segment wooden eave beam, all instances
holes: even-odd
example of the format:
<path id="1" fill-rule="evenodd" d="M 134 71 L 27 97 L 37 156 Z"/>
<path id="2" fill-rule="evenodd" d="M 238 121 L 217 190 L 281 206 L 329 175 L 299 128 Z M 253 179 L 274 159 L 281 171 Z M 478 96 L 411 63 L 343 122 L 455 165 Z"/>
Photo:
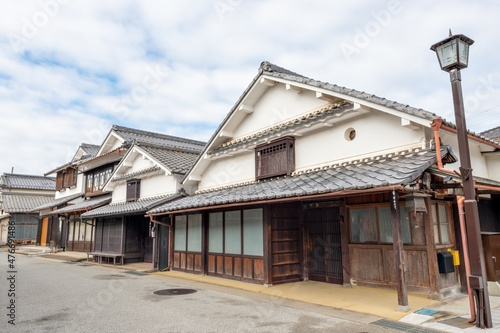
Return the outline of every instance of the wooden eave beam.
<path id="1" fill-rule="evenodd" d="M 405 118 L 401 118 L 401 126 L 412 130 L 417 130 L 421 127 L 419 125 Z"/>
<path id="2" fill-rule="evenodd" d="M 300 87 L 294 86 L 290 84 L 287 83 L 286 86 L 286 91 L 291 91 L 296 93 L 299 94 L 303 91 L 302 90 Z"/>
<path id="3" fill-rule="evenodd" d="M 267 86 L 270 87 L 274 86 L 276 83 L 277 82 L 263 77 L 259 80 L 259 83 Z"/>
<path id="4" fill-rule="evenodd" d="M 253 106 L 246 104 L 241 104 L 238 109 L 238 110 L 246 113 L 249 114 L 254 112 L 254 110 Z"/>

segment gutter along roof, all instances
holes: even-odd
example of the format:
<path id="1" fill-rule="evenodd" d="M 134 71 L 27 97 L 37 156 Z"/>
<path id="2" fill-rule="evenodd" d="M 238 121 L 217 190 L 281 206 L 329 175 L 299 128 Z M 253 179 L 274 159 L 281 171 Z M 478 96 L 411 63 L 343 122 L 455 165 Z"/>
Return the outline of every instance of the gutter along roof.
<path id="1" fill-rule="evenodd" d="M 69 205 L 60 209 L 51 212 L 48 214 L 59 214 L 66 213 L 83 211 L 87 211 L 103 205 L 109 203 L 111 200 L 111 196 L 107 196 L 105 197 L 93 198 L 73 205 Z"/>
<path id="2" fill-rule="evenodd" d="M 171 194 L 173 195 L 160 196 L 151 198 L 141 199 L 136 201 L 117 203 L 112 204 L 97 208 L 89 211 L 80 216 L 86 218 L 107 216 L 122 215 L 128 215 L 143 214 L 148 210 L 169 201 L 174 200 L 183 196 L 182 194 Z"/>
<path id="3" fill-rule="evenodd" d="M 44 204 L 36 207 L 32 210 L 34 212 L 59 206 L 70 201 L 85 196 L 81 193 L 77 194 L 75 194 L 70 196 L 54 199 L 54 197 L 52 197 L 50 202 Z"/>
<path id="4" fill-rule="evenodd" d="M 347 192 L 392 187 L 404 186 L 415 180 L 427 169 L 437 162 L 437 158 L 435 150 L 414 149 L 406 151 L 353 161 L 294 173 L 290 176 L 286 176 L 269 179 L 202 191 L 192 196 L 188 196 L 148 211 L 148 214 L 157 215 L 188 209 L 222 205 L 234 203 L 251 203 L 255 201 L 281 199 L 295 197 L 300 198 L 306 196 Z M 442 156 L 455 158 L 450 148 L 446 147 L 441 150 Z"/>

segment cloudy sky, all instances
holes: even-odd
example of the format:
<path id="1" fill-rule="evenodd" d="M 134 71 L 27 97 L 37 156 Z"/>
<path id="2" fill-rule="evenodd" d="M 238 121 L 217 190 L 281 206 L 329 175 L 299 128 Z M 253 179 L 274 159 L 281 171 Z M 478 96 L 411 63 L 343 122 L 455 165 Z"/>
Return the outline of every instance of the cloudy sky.
<path id="1" fill-rule="evenodd" d="M 500 19 L 500 1 L 396 1 L 196 0 L 188 1 L 70 0 L 0 1 L 0 172 L 9 172 L 42 174 L 69 161 L 81 142 L 100 144 L 113 124 L 203 140 L 207 140 L 255 75 L 261 62 L 265 60 L 312 78 L 363 91 L 430 111 L 454 122 L 449 76 L 440 70 L 435 54 L 428 49 L 431 45 L 447 37 L 449 27 L 456 34 L 462 33 L 475 40 L 470 52 L 470 67 L 461 73 L 469 129 L 478 132 L 500 125 L 500 67 L 495 50 L 500 50 Z"/>

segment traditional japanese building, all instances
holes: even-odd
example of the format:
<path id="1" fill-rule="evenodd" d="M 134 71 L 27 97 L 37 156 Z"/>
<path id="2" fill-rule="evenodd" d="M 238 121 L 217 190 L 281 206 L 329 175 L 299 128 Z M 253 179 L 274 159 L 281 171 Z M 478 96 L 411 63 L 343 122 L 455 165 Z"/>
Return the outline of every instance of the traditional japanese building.
<path id="1" fill-rule="evenodd" d="M 162 269 L 168 267 L 169 230 L 166 224 L 156 227 L 150 225 L 150 219 L 144 216 L 148 210 L 184 196 L 180 184 L 184 175 L 190 168 L 206 143 L 193 140 L 157 133 L 121 127 L 114 125 L 103 143 L 96 158 L 80 165 L 80 169 L 87 174 L 87 179 L 92 173 L 95 180 L 97 172 L 104 172 L 105 178 L 98 190 L 102 193 L 110 193 L 110 204 L 81 213 L 81 219 L 95 219 L 95 239 L 94 252 L 122 254 L 125 263 L 140 262 L 151 262 L 156 267 Z M 106 167 L 111 161 L 115 163 L 108 177 Z M 87 185 L 92 182 L 88 178 Z"/>
<path id="2" fill-rule="evenodd" d="M 43 205 L 36 207 L 32 212 L 39 212 L 40 220 L 39 230 L 37 240 L 37 244 L 43 246 L 52 246 L 56 248 L 79 251 L 88 251 L 92 248 L 93 228 L 91 223 L 86 223 L 79 219 L 78 211 L 71 210 L 77 205 L 82 203 L 85 199 L 85 178 L 82 172 L 79 172 L 78 165 L 94 157 L 99 149 L 98 145 L 82 143 L 78 148 L 72 160 L 46 173 L 45 176 L 56 174 L 56 191 L 53 200 Z M 88 203 L 84 203 L 85 208 L 89 209 L 92 205 Z"/>
<path id="3" fill-rule="evenodd" d="M 458 170 L 458 145 L 454 125 L 429 112 L 362 92 L 311 79 L 263 61 L 256 76 L 222 122 L 181 182 L 189 195 L 148 211 L 152 222 L 168 215 L 173 231 L 171 238 L 171 267 L 175 270 L 269 285 L 304 280 L 314 280 L 346 285 L 360 285 L 398 289 L 399 294 L 411 291 L 425 293 L 438 298 L 457 289 L 465 278 L 453 264 L 449 265 L 447 250 L 461 250 L 456 197 L 461 194 L 460 178 L 453 170 Z M 489 200 L 500 191 L 500 171 L 499 143 L 470 132 L 469 141 L 479 200 Z M 446 268 L 437 262 L 439 256 L 446 256 Z"/>
<path id="4" fill-rule="evenodd" d="M 0 177 L 0 244 L 7 244 L 8 238 L 15 239 L 18 244 L 35 244 L 37 236 L 39 217 L 37 213 L 31 211 L 36 207 L 49 202 L 53 200 L 55 188 L 55 178 L 32 175 L 5 173 Z M 14 226 L 15 232 L 9 235 L 9 225 Z"/>

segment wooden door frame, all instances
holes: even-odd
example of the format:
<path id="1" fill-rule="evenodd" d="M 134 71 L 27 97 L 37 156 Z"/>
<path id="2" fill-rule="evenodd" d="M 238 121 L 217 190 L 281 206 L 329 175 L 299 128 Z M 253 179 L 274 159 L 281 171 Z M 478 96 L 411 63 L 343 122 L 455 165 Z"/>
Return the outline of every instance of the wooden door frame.
<path id="1" fill-rule="evenodd" d="M 304 203 L 302 206 L 301 218 L 303 227 L 303 241 L 304 275 L 303 274 L 304 279 L 311 280 L 311 273 L 310 244 L 310 235 L 309 222 L 307 219 L 307 210 L 321 210 L 322 230 L 323 238 L 322 236 L 323 248 L 326 243 L 326 220 L 325 213 L 327 209 L 337 208 L 339 217 L 339 232 L 341 244 L 338 248 L 341 256 L 341 281 L 333 281 L 328 275 L 328 252 L 325 247 L 324 261 L 325 269 L 324 280 L 313 279 L 316 281 L 338 284 L 346 284 L 346 278 L 349 279 L 348 283 L 350 286 L 350 273 L 346 277 L 346 271 L 350 272 L 350 265 L 346 265 L 344 261 L 349 261 L 349 257 L 345 255 L 347 246 L 345 232 L 346 228 L 345 217 L 345 201 L 329 201 L 327 202 L 322 202 Z"/>

